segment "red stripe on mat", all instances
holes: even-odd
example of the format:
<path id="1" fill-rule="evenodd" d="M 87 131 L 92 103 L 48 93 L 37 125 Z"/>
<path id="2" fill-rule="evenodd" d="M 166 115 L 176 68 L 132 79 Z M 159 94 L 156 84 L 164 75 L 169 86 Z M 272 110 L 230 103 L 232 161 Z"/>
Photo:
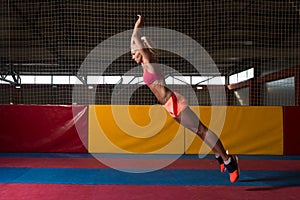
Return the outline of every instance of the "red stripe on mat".
<path id="1" fill-rule="evenodd" d="M 87 200 L 85 199 L 94 200 L 102 199 L 117 200 L 132 200 L 136 199 L 159 200 L 161 199 L 166 200 L 182 199 L 197 200 L 201 199 L 205 200 L 218 199 L 263 199 L 267 200 L 276 199 L 300 199 L 300 187 L 274 187 L 244 186 L 155 186 L 133 185 L 75 185 L 53 184 L 0 184 L 0 199 L 19 199 L 17 200 L 26 199 L 37 199 L 46 200 L 50 199 L 79 200 Z"/>
<path id="2" fill-rule="evenodd" d="M 106 168 L 108 167 L 98 160 L 94 158 L 0 158 L 0 167 L 19 167 L 42 168 Z M 300 160 L 240 160 L 239 164 L 241 169 L 246 170 L 300 170 Z M 114 167 L 123 168 L 132 168 L 133 166 L 137 168 L 142 168 L 154 166 L 158 166 L 162 161 L 166 162 L 166 159 L 147 159 L 113 158 L 100 158 L 105 163 L 114 163 Z M 186 159 L 179 159 L 174 162 L 165 168 L 170 169 L 200 169 L 198 170 L 207 169 L 211 170 L 215 169 L 219 169 L 217 162 L 214 160 L 198 160 L 194 159 L 190 160 Z"/>

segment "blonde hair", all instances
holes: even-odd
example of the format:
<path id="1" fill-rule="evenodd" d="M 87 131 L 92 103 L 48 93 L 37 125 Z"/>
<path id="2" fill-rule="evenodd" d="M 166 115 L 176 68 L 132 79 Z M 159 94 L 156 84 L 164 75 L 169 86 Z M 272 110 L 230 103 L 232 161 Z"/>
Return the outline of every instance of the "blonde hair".
<path id="1" fill-rule="evenodd" d="M 144 47 L 148 49 L 150 52 L 151 53 L 155 55 L 159 55 L 159 51 L 157 50 L 153 47 L 153 43 L 145 36 L 143 36 L 142 35 L 141 40 L 143 43 Z"/>
<path id="2" fill-rule="evenodd" d="M 143 36 L 141 38 L 142 45 L 143 43 L 144 48 L 147 48 L 151 54 L 155 55 L 159 55 L 159 51 L 154 48 L 152 43 L 147 37 Z M 131 51 L 133 51 L 137 50 L 137 47 L 135 43 L 133 43 L 135 42 L 131 43 Z"/>

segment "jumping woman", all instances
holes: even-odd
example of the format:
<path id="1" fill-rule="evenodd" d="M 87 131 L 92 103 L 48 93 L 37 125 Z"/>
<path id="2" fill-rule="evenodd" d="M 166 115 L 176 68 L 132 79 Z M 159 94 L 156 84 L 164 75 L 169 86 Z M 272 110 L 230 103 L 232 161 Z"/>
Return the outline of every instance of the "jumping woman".
<path id="1" fill-rule="evenodd" d="M 180 94 L 172 91 L 166 86 L 163 71 L 157 61 L 156 56 L 159 53 L 151 44 L 146 37 L 142 36 L 139 29 L 142 27 L 143 21 L 143 17 L 139 15 L 135 24 L 131 39 L 131 50 L 132 58 L 136 63 L 141 64 L 143 71 L 143 80 L 158 100 L 174 119 L 179 123 L 196 134 L 212 149 L 219 164 L 221 172 L 229 171 L 230 181 L 233 183 L 237 181 L 239 177 L 238 161 L 237 156 L 227 154 L 222 143 L 215 133 L 210 130 L 202 123 L 198 117 L 190 108 L 186 99 Z"/>

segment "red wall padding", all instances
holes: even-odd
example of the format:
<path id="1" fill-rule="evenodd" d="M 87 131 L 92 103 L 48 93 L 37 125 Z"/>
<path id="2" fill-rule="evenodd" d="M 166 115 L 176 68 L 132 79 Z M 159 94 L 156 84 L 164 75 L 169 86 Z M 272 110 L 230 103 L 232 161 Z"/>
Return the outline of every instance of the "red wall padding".
<path id="1" fill-rule="evenodd" d="M 44 105 L 0 105 L 0 152 L 76 152 L 83 153 L 87 152 L 87 112 L 87 106 L 72 105 L 68 106 Z"/>
<path id="2" fill-rule="evenodd" d="M 283 129 L 284 127 L 284 154 L 287 155 L 297 154 L 298 156 L 300 153 L 300 133 L 299 129 L 300 121 L 300 107 L 298 106 L 291 106 L 289 107 L 284 107 L 284 115 L 283 113 L 284 119 L 283 117 L 284 124 Z"/>

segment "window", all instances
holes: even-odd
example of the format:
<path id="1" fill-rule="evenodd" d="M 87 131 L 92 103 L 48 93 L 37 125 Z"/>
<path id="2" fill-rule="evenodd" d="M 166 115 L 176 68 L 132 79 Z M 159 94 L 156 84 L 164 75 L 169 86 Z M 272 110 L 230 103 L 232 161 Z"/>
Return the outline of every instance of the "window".
<path id="1" fill-rule="evenodd" d="M 52 82 L 52 76 L 36 76 L 35 79 L 35 83 L 38 84 L 51 84 Z"/>
<path id="2" fill-rule="evenodd" d="M 54 75 L 53 76 L 49 75 L 21 75 L 21 84 L 53 84 L 57 85 L 62 84 L 72 84 L 70 85 L 79 84 L 83 84 L 78 77 L 74 76 Z M 184 85 L 188 84 L 197 85 L 225 85 L 225 76 L 215 76 L 217 77 L 211 76 L 169 76 L 165 80 L 166 84 L 173 85 L 171 84 L 180 85 Z M 87 85 L 118 84 L 144 84 L 143 77 L 126 75 L 127 76 L 87 76 Z M 13 81 L 13 79 L 11 76 L 7 76 L 5 79 Z M 0 84 L 4 84 L 9 82 L 0 80 Z M 235 76 L 231 76 L 231 79 Z"/>
<path id="3" fill-rule="evenodd" d="M 250 69 L 234 74 L 230 76 L 229 77 L 229 84 L 233 84 L 245 81 L 250 79 L 254 77 L 254 68 L 250 68 Z"/>

